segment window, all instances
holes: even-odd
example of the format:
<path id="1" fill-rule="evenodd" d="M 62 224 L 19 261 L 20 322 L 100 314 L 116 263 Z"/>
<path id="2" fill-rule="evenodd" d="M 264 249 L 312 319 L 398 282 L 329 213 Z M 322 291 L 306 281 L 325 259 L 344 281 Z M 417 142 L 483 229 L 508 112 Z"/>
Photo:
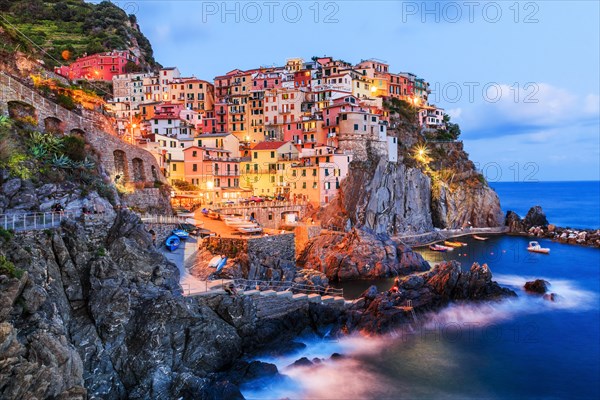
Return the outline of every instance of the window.
<path id="1" fill-rule="evenodd" d="M 192 169 L 195 173 L 197 170 L 197 164 L 193 164 L 192 167 Z"/>
<path id="2" fill-rule="evenodd" d="M 357 131 L 358 129 L 358 124 L 354 124 L 354 130 Z"/>
<path id="3" fill-rule="evenodd" d="M 258 157 L 258 153 L 256 152 L 254 152 L 254 158 L 257 159 Z"/>
<path id="4" fill-rule="evenodd" d="M 172 167 L 172 171 L 177 171 L 177 164 L 173 164 Z"/>
<path id="5" fill-rule="evenodd" d="M 307 188 L 306 182 L 303 182 L 302 184 L 302 188 L 305 189 Z"/>
<path id="6" fill-rule="evenodd" d="M 273 151 L 270 152 L 270 157 L 273 158 L 275 158 L 275 152 Z"/>
<path id="7" fill-rule="evenodd" d="M 197 151 L 193 150 L 195 151 L 192 151 L 192 157 L 197 157 Z"/>

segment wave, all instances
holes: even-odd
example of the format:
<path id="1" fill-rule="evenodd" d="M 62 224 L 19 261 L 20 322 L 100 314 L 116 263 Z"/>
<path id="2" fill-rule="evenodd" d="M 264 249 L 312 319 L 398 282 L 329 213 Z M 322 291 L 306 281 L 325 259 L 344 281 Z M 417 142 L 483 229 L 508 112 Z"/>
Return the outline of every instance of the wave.
<path id="1" fill-rule="evenodd" d="M 258 360 L 275 364 L 280 372 L 290 379 L 273 381 L 260 388 L 242 389 L 242 393 L 246 399 L 264 399 L 307 398 L 313 399 L 350 398 L 373 399 L 384 397 L 392 389 L 391 382 L 387 382 L 379 373 L 368 368 L 365 364 L 354 357 L 375 355 L 385 350 L 390 342 L 390 336 L 368 337 L 357 334 L 334 340 L 324 340 L 320 338 L 310 337 L 300 339 L 307 347 L 298 351 L 278 357 L 259 357 Z M 310 366 L 292 366 L 295 360 L 305 357 L 312 361 L 316 358 L 321 361 Z M 344 358 L 336 359 L 330 358 L 333 353 L 343 354 Z"/>

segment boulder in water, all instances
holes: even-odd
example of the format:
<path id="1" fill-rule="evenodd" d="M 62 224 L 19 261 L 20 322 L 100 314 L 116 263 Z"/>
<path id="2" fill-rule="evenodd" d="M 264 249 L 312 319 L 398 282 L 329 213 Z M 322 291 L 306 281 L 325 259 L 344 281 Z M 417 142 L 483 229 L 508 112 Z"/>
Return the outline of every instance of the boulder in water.
<path id="1" fill-rule="evenodd" d="M 547 281 L 541 279 L 537 279 L 534 281 L 530 281 L 525 283 L 524 288 L 527 292 L 538 294 L 544 294 L 547 292 L 549 284 Z"/>
<path id="2" fill-rule="evenodd" d="M 291 366 L 292 367 L 301 367 L 312 366 L 313 364 L 312 360 L 311 362 L 307 357 L 302 357 L 294 362 Z"/>
<path id="3" fill-rule="evenodd" d="M 559 300 L 559 296 L 555 293 L 547 293 L 546 295 L 545 293 L 543 297 L 545 301 L 546 300 L 553 302 L 558 302 Z"/>

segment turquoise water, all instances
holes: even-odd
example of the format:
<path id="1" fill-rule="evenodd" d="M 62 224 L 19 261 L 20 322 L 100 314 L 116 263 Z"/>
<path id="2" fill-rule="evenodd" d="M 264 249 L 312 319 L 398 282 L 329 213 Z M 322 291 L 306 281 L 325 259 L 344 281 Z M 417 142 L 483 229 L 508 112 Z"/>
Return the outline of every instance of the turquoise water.
<path id="1" fill-rule="evenodd" d="M 469 245 L 448 253 L 435 253 L 421 249 L 425 258 L 433 262 L 452 259 L 460 261 L 466 270 L 475 261 L 488 264 L 497 282 L 516 291 L 519 298 L 495 303 L 453 304 L 439 311 L 420 317 L 422 326 L 402 328 L 393 334 L 373 337 L 353 336 L 333 342 L 305 337 L 306 349 L 286 357 L 264 359 L 276 364 L 289 379 L 283 382 L 263 383 L 260 388 L 244 388 L 243 393 L 248 399 L 396 399 L 400 398 L 499 399 L 532 398 L 557 399 L 600 399 L 600 250 L 540 240 L 542 246 L 551 248 L 550 256 L 526 252 L 527 238 L 506 236 L 492 236 L 485 242 L 462 238 Z M 562 226 L 600 228 L 598 182 L 571 182 L 566 183 L 495 183 L 491 185 L 499 192 L 504 210 L 511 209 L 524 216 L 531 205 L 542 205 L 550 222 Z M 551 282 L 550 290 L 560 296 L 556 304 L 525 293 L 521 288 L 525 282 L 537 278 Z M 287 367 L 301 356 L 327 359 L 335 351 L 349 356 L 343 360 L 329 361 L 311 367 L 293 368 Z M 344 283 L 346 297 L 355 297 L 373 282 Z M 392 280 L 380 280 L 375 283 L 381 291 L 391 287 Z"/>
<path id="2" fill-rule="evenodd" d="M 502 209 L 506 211 L 511 210 L 524 217 L 531 206 L 538 205 L 542 206 L 550 223 L 564 227 L 585 228 L 596 229 L 600 228 L 600 181 L 581 181 L 579 182 L 494 182 L 489 185 L 496 190 L 500 197 Z"/>

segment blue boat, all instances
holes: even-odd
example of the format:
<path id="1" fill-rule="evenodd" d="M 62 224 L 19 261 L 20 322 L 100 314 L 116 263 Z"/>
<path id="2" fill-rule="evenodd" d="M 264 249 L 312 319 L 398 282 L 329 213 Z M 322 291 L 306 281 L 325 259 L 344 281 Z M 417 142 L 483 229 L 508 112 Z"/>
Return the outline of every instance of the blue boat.
<path id="1" fill-rule="evenodd" d="M 178 236 L 174 235 L 172 235 L 167 238 L 165 242 L 165 246 L 172 252 L 176 250 L 179 246 L 181 242 L 181 240 Z"/>
<path id="2" fill-rule="evenodd" d="M 189 238 L 189 233 L 186 231 L 182 229 L 174 229 L 172 232 L 172 234 L 176 236 L 182 240 L 185 240 Z"/>
<path id="3" fill-rule="evenodd" d="M 219 263 L 217 264 L 216 269 L 216 273 L 220 273 L 222 269 L 223 269 L 227 262 L 228 258 L 226 257 L 222 257 Z"/>

